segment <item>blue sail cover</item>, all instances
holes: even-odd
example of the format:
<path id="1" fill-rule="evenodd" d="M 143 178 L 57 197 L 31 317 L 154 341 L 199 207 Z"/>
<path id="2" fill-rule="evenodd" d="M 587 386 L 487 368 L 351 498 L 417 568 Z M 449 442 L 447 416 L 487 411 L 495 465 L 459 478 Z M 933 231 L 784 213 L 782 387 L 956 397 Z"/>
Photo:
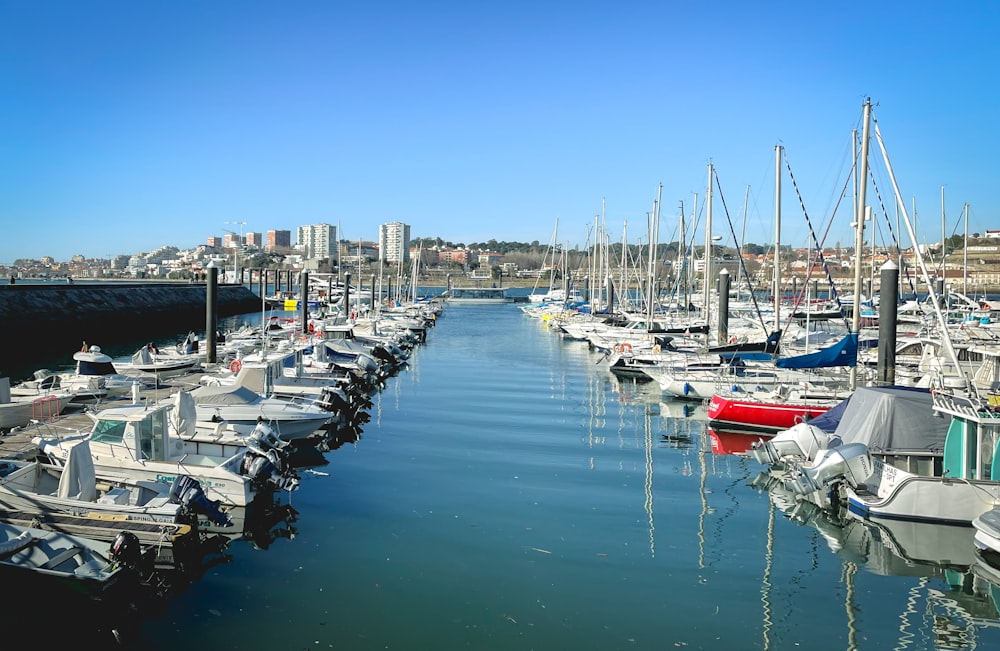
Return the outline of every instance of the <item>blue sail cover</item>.
<path id="1" fill-rule="evenodd" d="M 850 333 L 838 343 L 813 353 L 787 358 L 778 358 L 775 362 L 775 367 L 790 369 L 801 369 L 839 367 L 844 366 L 853 367 L 857 364 L 858 337 L 857 333 Z"/>

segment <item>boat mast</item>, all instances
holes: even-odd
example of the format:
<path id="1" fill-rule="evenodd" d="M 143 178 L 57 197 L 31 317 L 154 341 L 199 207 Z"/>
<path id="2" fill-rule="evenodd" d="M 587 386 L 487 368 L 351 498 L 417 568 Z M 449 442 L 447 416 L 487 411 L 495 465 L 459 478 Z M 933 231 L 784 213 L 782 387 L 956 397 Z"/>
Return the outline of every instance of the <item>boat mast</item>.
<path id="1" fill-rule="evenodd" d="M 773 281 L 774 321 L 775 332 L 781 328 L 780 312 L 781 294 L 780 261 L 781 204 L 781 177 L 780 162 L 782 149 L 781 145 L 775 145 L 775 239 Z"/>
<path id="2" fill-rule="evenodd" d="M 964 208 L 964 234 L 965 244 L 963 252 L 963 294 L 968 295 L 968 215 L 968 203 L 965 203 Z"/>
<path id="3" fill-rule="evenodd" d="M 746 188 L 745 194 L 742 225 L 739 246 L 742 247 L 745 243 L 745 234 L 747 218 L 750 185 L 748 184 Z M 745 272 L 745 261 L 741 254 L 739 264 L 741 273 L 738 274 L 737 285 L 737 296 L 742 298 L 742 283 Z M 752 291 L 752 287 L 747 287 L 748 291 Z"/>
<path id="4" fill-rule="evenodd" d="M 710 320 L 710 299 L 711 265 L 712 221 L 712 198 L 713 176 L 713 165 L 709 162 L 708 169 L 708 186 L 706 200 L 705 241 L 704 261 L 703 306 L 703 312 L 706 325 L 711 332 Z M 706 338 L 710 335 L 706 334 Z"/>
<path id="5" fill-rule="evenodd" d="M 864 222 L 867 210 L 865 205 L 868 170 L 869 136 L 869 128 L 871 109 L 870 98 L 866 98 L 864 108 L 860 163 L 860 171 L 858 175 L 857 194 L 857 202 L 855 216 L 855 284 L 854 288 L 852 332 L 858 341 L 860 337 L 860 304 L 862 276 L 862 266 L 861 262 L 864 242 Z M 852 366 L 850 372 L 850 388 L 853 392 L 857 385 L 857 366 Z"/>
<path id="6" fill-rule="evenodd" d="M 943 281 L 946 275 L 945 270 L 946 248 L 946 227 L 945 204 L 945 189 L 943 185 L 941 187 L 941 228 L 942 240 L 941 255 L 940 276 Z"/>
<path id="7" fill-rule="evenodd" d="M 656 266 L 659 220 L 659 210 L 662 192 L 662 182 L 658 187 L 657 197 L 655 202 L 650 224 L 649 239 L 650 245 L 647 276 L 648 280 L 648 312 L 647 317 L 650 329 L 652 326 L 652 321 L 655 310 L 655 270 Z"/>
<path id="8" fill-rule="evenodd" d="M 920 268 L 922 277 L 928 288 L 929 299 L 933 306 L 941 331 L 941 338 L 949 358 L 956 370 L 975 394 L 975 385 L 968 382 L 963 368 L 959 363 L 949 333 L 946 322 L 939 303 L 934 286 L 931 282 L 923 257 L 918 246 L 914 227 L 911 223 L 905 209 L 895 177 L 883 142 L 878 124 L 875 124 L 875 133 L 895 194 L 897 203 L 902 207 L 904 221 L 907 227 L 909 237 L 914 246 L 915 255 Z"/>

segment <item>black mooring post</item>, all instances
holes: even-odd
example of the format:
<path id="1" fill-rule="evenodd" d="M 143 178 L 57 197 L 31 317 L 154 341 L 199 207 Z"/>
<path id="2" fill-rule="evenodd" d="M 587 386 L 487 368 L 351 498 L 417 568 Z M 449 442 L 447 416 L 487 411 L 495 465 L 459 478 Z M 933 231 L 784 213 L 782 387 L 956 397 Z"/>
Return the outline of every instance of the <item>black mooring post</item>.
<path id="1" fill-rule="evenodd" d="M 719 345 L 725 345 L 728 341 L 729 297 L 731 279 L 728 270 L 724 268 L 719 271 L 719 302 L 718 341 Z"/>
<path id="2" fill-rule="evenodd" d="M 300 306 L 300 320 L 301 334 L 307 334 L 308 308 L 309 282 L 309 272 L 303 270 L 300 275 Z"/>
<path id="3" fill-rule="evenodd" d="M 206 362 L 211 364 L 217 361 L 216 341 L 217 321 L 218 323 L 217 310 L 217 297 L 218 269 L 213 263 L 209 263 L 207 268 L 206 285 Z"/>
<path id="4" fill-rule="evenodd" d="M 891 385 L 895 384 L 895 350 L 897 330 L 898 296 L 898 282 L 899 268 L 894 262 L 888 261 L 881 267 L 880 274 L 879 307 L 879 333 L 877 363 L 877 379 L 880 384 Z"/>

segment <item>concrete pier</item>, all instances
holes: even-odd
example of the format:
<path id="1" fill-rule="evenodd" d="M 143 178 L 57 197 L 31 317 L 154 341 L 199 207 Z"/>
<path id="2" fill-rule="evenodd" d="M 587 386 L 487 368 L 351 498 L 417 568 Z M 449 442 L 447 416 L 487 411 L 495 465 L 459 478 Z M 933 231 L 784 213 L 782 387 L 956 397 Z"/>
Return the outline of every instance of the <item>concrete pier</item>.
<path id="1" fill-rule="evenodd" d="M 103 346 L 148 340 L 188 330 L 201 334 L 206 322 L 206 283 L 131 282 L 127 283 L 24 284 L 0 285 L 0 315 L 5 351 L 0 361 L 0 376 L 11 369 L 30 365 L 38 359 L 49 359 L 64 354 L 68 358 L 79 349 L 83 341 Z M 219 285 L 217 289 L 217 310 L 220 317 L 251 313 L 260 310 L 260 298 L 242 285 Z"/>

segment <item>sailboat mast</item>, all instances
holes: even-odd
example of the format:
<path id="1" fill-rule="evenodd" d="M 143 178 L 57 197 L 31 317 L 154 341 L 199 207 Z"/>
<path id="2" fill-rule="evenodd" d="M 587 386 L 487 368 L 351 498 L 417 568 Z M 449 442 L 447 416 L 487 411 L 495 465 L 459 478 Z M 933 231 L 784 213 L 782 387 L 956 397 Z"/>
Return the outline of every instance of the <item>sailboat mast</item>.
<path id="1" fill-rule="evenodd" d="M 775 149 L 775 239 L 773 281 L 774 323 L 775 332 L 781 328 L 780 310 L 781 296 L 780 256 L 781 210 L 781 173 L 780 166 L 782 146 L 776 144 Z"/>
<path id="2" fill-rule="evenodd" d="M 870 99 L 866 98 L 864 109 L 860 163 L 860 169 L 857 188 L 858 198 L 855 216 L 855 281 L 854 292 L 852 333 L 860 340 L 860 304 L 862 277 L 862 267 L 861 263 L 864 243 L 864 224 L 866 209 L 866 193 L 868 170 L 869 136 L 869 128 L 871 109 Z M 850 373 L 850 387 L 853 392 L 857 385 L 857 367 L 852 365 Z"/>
<path id="3" fill-rule="evenodd" d="M 947 251 L 946 248 L 946 227 L 945 204 L 945 189 L 943 185 L 941 187 L 941 232 L 942 236 L 941 257 L 941 263 L 940 267 L 942 280 L 945 276 L 945 260 Z"/>
<path id="4" fill-rule="evenodd" d="M 649 235 L 649 242 L 650 248 L 649 252 L 647 278 L 648 280 L 648 311 L 647 316 L 650 323 L 651 323 L 655 310 L 655 279 L 656 275 L 655 271 L 656 267 L 659 219 L 659 210 L 662 192 L 662 182 L 658 187 L 657 197 L 651 219 Z"/>
<path id="5" fill-rule="evenodd" d="M 706 325 L 711 332 L 710 319 L 710 284 L 712 280 L 711 273 L 711 254 L 712 232 L 712 198 L 713 176 L 713 165 L 709 162 L 708 169 L 708 186 L 706 200 L 705 241 L 704 264 L 703 311 Z"/>
<path id="6" fill-rule="evenodd" d="M 968 203 L 965 203 L 964 208 L 964 237 L 965 243 L 963 253 L 963 294 L 968 295 L 968 212 Z"/>
<path id="7" fill-rule="evenodd" d="M 929 299 L 934 309 L 941 332 L 941 339 L 950 360 L 958 373 L 962 374 L 967 386 L 969 386 L 963 367 L 959 363 L 947 326 L 936 291 L 930 279 L 923 257 L 917 244 L 915 228 L 905 211 L 899 189 L 882 138 L 877 122 L 875 128 L 875 133 L 895 194 L 897 202 L 903 209 L 903 216 L 919 267 L 923 280 L 928 287 Z M 975 392 L 975 385 L 971 385 L 974 392 Z"/>

